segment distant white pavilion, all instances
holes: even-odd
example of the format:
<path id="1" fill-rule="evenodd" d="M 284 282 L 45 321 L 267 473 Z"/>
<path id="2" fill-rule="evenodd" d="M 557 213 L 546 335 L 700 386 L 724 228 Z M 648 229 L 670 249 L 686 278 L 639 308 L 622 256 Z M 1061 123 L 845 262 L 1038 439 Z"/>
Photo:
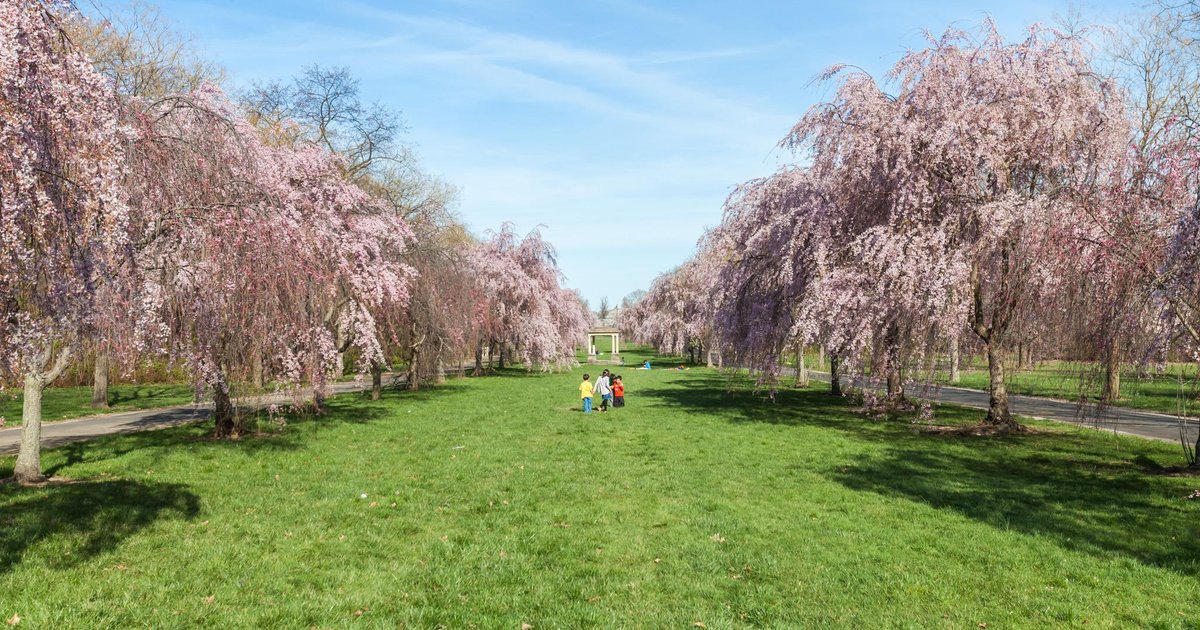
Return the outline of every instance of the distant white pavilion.
<path id="1" fill-rule="evenodd" d="M 607 363 L 618 364 L 621 362 L 620 351 L 620 329 L 610 326 L 599 326 L 588 330 L 588 363 Z M 611 340 L 612 353 L 606 360 L 599 360 L 595 343 L 597 337 L 609 337 Z"/>

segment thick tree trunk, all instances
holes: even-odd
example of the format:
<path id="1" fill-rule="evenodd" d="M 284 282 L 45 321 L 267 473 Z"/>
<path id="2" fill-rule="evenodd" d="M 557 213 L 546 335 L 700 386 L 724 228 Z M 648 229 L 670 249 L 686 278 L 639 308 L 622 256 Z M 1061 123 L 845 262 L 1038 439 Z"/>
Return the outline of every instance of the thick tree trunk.
<path id="1" fill-rule="evenodd" d="M 481 341 L 477 343 L 475 353 L 475 361 L 474 376 L 479 376 L 483 374 L 483 343 Z"/>
<path id="2" fill-rule="evenodd" d="M 93 388 L 91 402 L 92 408 L 108 408 L 109 386 L 109 363 L 107 353 L 102 350 L 98 350 L 95 357 L 93 376 Z"/>
<path id="3" fill-rule="evenodd" d="M 223 382 L 215 384 L 212 388 L 214 404 L 214 435 L 219 438 L 233 437 L 238 434 L 238 429 L 235 411 L 229 393 L 228 386 Z"/>
<path id="4" fill-rule="evenodd" d="M 1106 350 L 1105 363 L 1105 379 L 1102 392 L 1102 399 L 1106 402 L 1114 402 L 1120 399 L 1120 370 L 1121 366 L 1120 355 L 1120 349 L 1118 340 L 1114 337 Z"/>
<path id="5" fill-rule="evenodd" d="M 45 478 L 41 472 L 40 451 L 42 400 L 45 382 L 41 376 L 29 374 L 25 377 L 22 419 L 22 431 L 18 457 L 12 478 L 19 483 L 26 484 L 43 482 Z"/>
<path id="6" fill-rule="evenodd" d="M 714 353 L 711 348 L 707 350 L 706 357 L 707 357 L 706 366 L 708 368 L 714 368 Z"/>
<path id="7" fill-rule="evenodd" d="M 950 346 L 949 369 L 949 383 L 956 384 L 961 381 L 960 370 L 961 357 L 960 352 L 960 345 L 958 340 L 953 340 Z"/>
<path id="8" fill-rule="evenodd" d="M 841 376 L 839 372 L 839 356 L 835 353 L 830 353 L 830 360 L 831 386 L 831 394 L 838 396 L 842 395 Z"/>
<path id="9" fill-rule="evenodd" d="M 818 345 L 817 370 L 825 370 L 825 350 L 823 345 Z"/>
<path id="10" fill-rule="evenodd" d="M 989 340 L 986 347 L 989 371 L 989 409 L 984 423 L 999 426 L 1017 426 L 1010 411 L 1008 393 L 1006 387 L 1002 352 L 994 341 Z"/>
<path id="11" fill-rule="evenodd" d="M 380 400 L 382 393 L 382 377 L 383 367 L 381 363 L 377 361 L 373 361 L 371 366 L 372 386 L 371 400 Z"/>
<path id="12" fill-rule="evenodd" d="M 68 344 L 60 349 L 59 353 L 48 373 L 45 368 L 50 364 L 53 348 L 47 347 L 26 367 L 22 416 L 22 433 L 13 478 L 17 482 L 23 484 L 39 483 L 45 480 L 41 470 L 40 452 L 41 446 L 42 398 L 45 387 L 56 380 L 66 368 L 73 354 L 74 348 Z"/>

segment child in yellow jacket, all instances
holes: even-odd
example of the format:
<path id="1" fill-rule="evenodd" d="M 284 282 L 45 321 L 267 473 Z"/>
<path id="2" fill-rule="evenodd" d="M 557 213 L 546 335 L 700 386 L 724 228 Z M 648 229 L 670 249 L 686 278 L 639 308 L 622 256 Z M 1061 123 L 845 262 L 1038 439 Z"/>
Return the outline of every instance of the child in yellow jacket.
<path id="1" fill-rule="evenodd" d="M 579 389 L 583 405 L 583 413 L 591 413 L 592 409 L 593 395 L 593 387 L 588 374 L 584 374 L 582 383 L 580 384 Z"/>

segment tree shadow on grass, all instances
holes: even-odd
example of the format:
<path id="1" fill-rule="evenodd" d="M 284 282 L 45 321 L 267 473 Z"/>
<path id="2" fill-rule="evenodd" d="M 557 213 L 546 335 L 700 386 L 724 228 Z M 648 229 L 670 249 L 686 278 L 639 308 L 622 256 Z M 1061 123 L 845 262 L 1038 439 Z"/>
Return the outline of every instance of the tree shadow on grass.
<path id="1" fill-rule="evenodd" d="M 844 399 L 829 395 L 823 385 L 801 390 L 781 389 L 772 403 L 763 392 L 754 392 L 744 379 L 739 383 L 718 375 L 699 375 L 663 388 L 648 389 L 641 394 L 699 413 L 722 413 L 733 423 L 756 422 L 782 425 L 830 428 L 883 448 L 864 449 L 853 463 L 837 463 L 818 473 L 853 490 L 914 501 L 953 512 L 994 527 L 1049 538 L 1062 547 L 1103 558 L 1124 557 L 1191 576 L 1200 576 L 1200 503 L 1181 500 L 1191 482 L 1155 474 L 1153 456 L 1157 444 L 1126 439 L 1118 449 L 1108 436 L 1083 434 L 1069 428 L 1041 428 L 1041 434 L 985 437 L 922 434 L 903 421 L 876 422 L 854 414 Z M 938 410 L 938 423 L 965 424 L 978 421 L 980 411 L 944 406 Z"/>
<path id="2" fill-rule="evenodd" d="M 56 546 L 47 561 L 54 569 L 67 569 L 118 546 L 126 539 L 163 518 L 194 519 L 200 512 L 200 498 L 180 484 L 138 482 L 125 480 L 83 482 L 39 488 L 27 488 L 14 485 L 0 486 L 0 575 L 8 572 L 23 560 L 27 552 L 43 541 L 52 541 Z"/>
<path id="3" fill-rule="evenodd" d="M 627 395 L 657 399 L 668 406 L 693 412 L 713 414 L 719 412 L 735 423 L 762 423 L 795 426 L 816 426 L 863 432 L 863 428 L 856 423 L 851 427 L 847 427 L 847 415 L 851 413 L 844 398 L 831 395 L 826 385 L 817 384 L 805 389 L 780 388 L 772 398 L 766 389 L 755 390 L 753 379 L 745 376 L 714 371 L 688 371 L 686 379 L 678 380 L 667 386 L 646 388 L 631 392 Z"/>
<path id="4" fill-rule="evenodd" d="M 1097 458 L 1093 453 L 1065 448 L 1050 450 L 1025 442 L 1021 448 L 998 449 L 989 444 L 937 445 L 927 437 L 909 436 L 880 456 L 855 465 L 838 467 L 823 474 L 851 489 L 924 503 L 938 509 L 949 510 L 994 527 L 1053 539 L 1063 548 L 1081 551 L 1100 557 L 1124 556 L 1191 576 L 1200 574 L 1200 506 L 1180 499 L 1185 490 L 1179 480 L 1141 473 L 1136 462 Z"/>

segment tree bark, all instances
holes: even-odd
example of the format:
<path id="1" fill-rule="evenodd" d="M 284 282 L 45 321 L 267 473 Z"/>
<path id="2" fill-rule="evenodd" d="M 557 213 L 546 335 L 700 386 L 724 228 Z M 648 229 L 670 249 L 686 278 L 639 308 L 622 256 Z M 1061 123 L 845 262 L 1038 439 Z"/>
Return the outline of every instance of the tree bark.
<path id="1" fill-rule="evenodd" d="M 26 484 L 42 482 L 46 480 L 41 471 L 40 452 L 42 401 L 44 385 L 40 375 L 26 374 L 24 386 L 21 441 L 13 479 L 19 483 Z"/>
<path id="2" fill-rule="evenodd" d="M 989 371 L 989 406 L 988 413 L 985 419 L 986 424 L 1012 427 L 1017 425 L 1010 412 L 1008 393 L 1006 387 L 1002 353 L 994 340 L 989 340 L 986 345 Z"/>
<path id="3" fill-rule="evenodd" d="M 892 398 L 901 399 L 904 397 L 904 393 L 901 381 L 899 368 L 889 365 L 886 376 L 887 392 L 887 396 L 890 400 Z"/>
<path id="4" fill-rule="evenodd" d="M 407 385 L 407 389 L 414 391 L 420 389 L 420 375 L 419 371 L 420 351 L 418 347 L 414 346 L 411 350 L 411 353 L 406 374 Z"/>
<path id="5" fill-rule="evenodd" d="M 265 370 L 264 360 L 261 354 L 256 352 L 253 358 L 252 367 L 252 381 L 253 387 L 257 390 L 262 390 L 265 385 L 265 378 L 264 374 Z"/>
<path id="6" fill-rule="evenodd" d="M 960 370 L 960 364 L 961 360 L 960 351 L 960 345 L 958 340 L 953 340 L 950 346 L 949 369 L 949 383 L 956 384 L 961 381 Z"/>
<path id="7" fill-rule="evenodd" d="M 710 347 L 706 354 L 707 359 L 706 368 L 714 368 L 714 353 Z"/>
<path id="8" fill-rule="evenodd" d="M 900 361 L 899 338 L 899 331 L 894 324 L 889 329 L 887 336 L 887 347 L 885 351 L 887 398 L 892 399 L 904 399 L 904 394 Z"/>
<path id="9" fill-rule="evenodd" d="M 984 299 L 977 268 L 973 267 L 971 271 L 971 281 L 973 297 L 972 329 L 985 344 L 989 371 L 989 408 L 984 424 L 1009 428 L 1020 428 L 1011 415 L 1004 377 L 1003 357 L 1000 347 L 1001 332 L 1004 326 L 997 328 L 996 317 L 994 313 L 992 327 L 987 324 L 984 313 Z M 1007 254 L 1003 265 L 1007 268 Z"/>
<path id="10" fill-rule="evenodd" d="M 95 358 L 93 376 L 93 388 L 91 402 L 92 408 L 108 408 L 109 386 L 109 363 L 107 353 L 102 349 L 97 351 Z"/>
<path id="11" fill-rule="evenodd" d="M 825 370 L 825 350 L 823 345 L 818 345 L 817 368 L 819 370 Z"/>
<path id="12" fill-rule="evenodd" d="M 214 436 L 220 438 L 224 438 L 236 436 L 238 432 L 235 410 L 231 400 L 228 385 L 223 381 L 213 385 L 214 415 Z M 316 394 L 314 389 L 314 400 Z"/>
<path id="13" fill-rule="evenodd" d="M 1102 392 L 1102 400 L 1105 402 L 1114 402 L 1120 399 L 1120 370 L 1121 366 L 1119 341 L 1114 337 L 1106 350 L 1105 363 L 1105 379 Z"/>
<path id="14" fill-rule="evenodd" d="M 842 390 L 839 369 L 839 356 L 835 353 L 831 353 L 830 356 L 831 390 L 831 394 L 838 396 L 842 395 Z"/>
<path id="15" fill-rule="evenodd" d="M 479 376 L 483 374 L 483 343 L 481 341 L 477 343 L 475 353 L 475 366 L 473 376 Z"/>
<path id="16" fill-rule="evenodd" d="M 373 361 L 371 366 L 372 386 L 371 400 L 380 400 L 382 393 L 382 374 L 383 370 L 381 362 Z"/>
<path id="17" fill-rule="evenodd" d="M 27 366 L 24 384 L 22 418 L 22 431 L 18 454 L 14 469 L 13 478 L 16 482 L 23 484 L 39 483 L 46 480 L 41 470 L 40 452 L 41 446 L 42 400 L 45 387 L 57 379 L 66 368 L 73 353 L 74 347 L 66 344 L 60 351 L 58 356 L 49 372 L 45 371 L 52 355 L 52 347 L 47 347 Z"/>
<path id="18" fill-rule="evenodd" d="M 809 378 L 806 363 L 805 365 L 804 347 L 800 346 L 796 351 L 796 375 L 794 385 L 796 387 L 809 387 Z"/>

